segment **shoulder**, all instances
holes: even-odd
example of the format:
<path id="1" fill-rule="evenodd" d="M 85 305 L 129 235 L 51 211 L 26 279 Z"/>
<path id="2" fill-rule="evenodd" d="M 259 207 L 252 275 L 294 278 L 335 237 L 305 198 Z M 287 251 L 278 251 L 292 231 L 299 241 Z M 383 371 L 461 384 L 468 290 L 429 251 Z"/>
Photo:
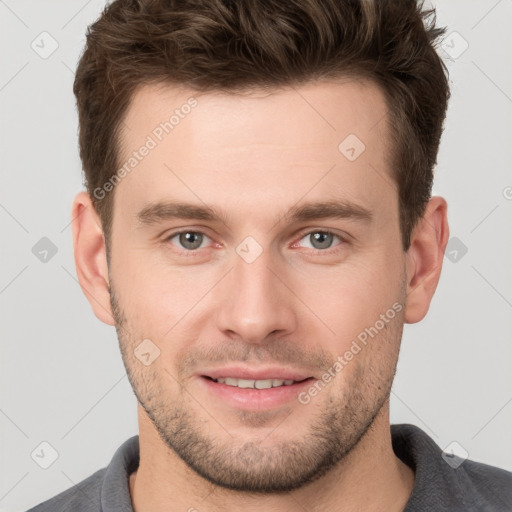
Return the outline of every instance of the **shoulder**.
<path id="1" fill-rule="evenodd" d="M 108 466 L 99 470 L 84 480 L 54 497 L 32 508 L 28 512 L 133 512 L 130 496 L 129 485 L 129 476 L 139 465 L 139 443 L 138 436 L 133 436 L 122 444 L 117 450 Z"/>
<path id="2" fill-rule="evenodd" d="M 104 468 L 99 470 L 92 475 L 76 485 L 46 501 L 32 508 L 28 512 L 66 512 L 70 511 L 79 512 L 86 512 L 101 511 L 101 489 L 106 469 Z"/>
<path id="3" fill-rule="evenodd" d="M 495 509 L 488 508 L 488 510 L 502 511 L 508 511 L 512 510 L 512 472 L 496 467 L 470 460 L 466 460 L 455 470 L 461 494 L 466 500 L 468 504 L 477 507 L 479 503 L 492 505 Z M 482 507 L 477 510 L 487 510 Z"/>
<path id="4" fill-rule="evenodd" d="M 394 454 L 415 471 L 414 487 L 405 512 L 415 512 L 437 510 L 444 510 L 470 512 L 510 512 L 512 508 L 512 472 L 496 467 L 445 453 L 427 433 L 412 424 L 391 425 Z"/>

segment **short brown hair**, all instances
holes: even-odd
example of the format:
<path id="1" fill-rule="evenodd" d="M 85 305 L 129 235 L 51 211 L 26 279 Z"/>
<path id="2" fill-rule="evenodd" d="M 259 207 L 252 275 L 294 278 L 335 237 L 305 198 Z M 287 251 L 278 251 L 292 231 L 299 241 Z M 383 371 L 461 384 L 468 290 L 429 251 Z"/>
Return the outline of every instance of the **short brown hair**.
<path id="1" fill-rule="evenodd" d="M 99 199 L 93 192 L 113 177 L 119 165 L 118 154 L 121 122 L 136 89 L 145 84 L 156 82 L 183 85 L 198 91 L 219 91 L 232 92 L 300 85 L 311 81 L 349 76 L 372 80 L 384 91 L 389 110 L 387 118 L 392 142 L 388 158 L 399 192 L 400 226 L 404 251 L 409 248 L 412 230 L 421 217 L 430 198 L 435 165 L 449 97 L 448 71 L 435 49 L 435 42 L 446 30 L 436 27 L 435 9 L 423 10 L 423 1 L 403 0 L 114 0 L 88 29 L 86 46 L 78 66 L 74 83 L 79 119 L 79 143 L 87 190 L 101 219 L 107 247 L 111 230 L 113 207 L 113 191 Z"/>

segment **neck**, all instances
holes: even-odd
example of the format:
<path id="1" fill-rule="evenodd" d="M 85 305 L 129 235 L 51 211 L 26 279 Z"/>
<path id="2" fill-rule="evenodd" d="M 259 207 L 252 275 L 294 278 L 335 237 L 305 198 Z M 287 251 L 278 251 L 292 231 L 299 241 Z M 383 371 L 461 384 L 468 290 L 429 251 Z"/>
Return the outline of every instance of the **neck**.
<path id="1" fill-rule="evenodd" d="M 201 512 L 233 511 L 242 509 L 246 512 L 260 511 L 289 510 L 300 508 L 313 512 L 319 511 L 326 512 L 335 511 L 352 512 L 357 510 L 398 512 L 403 511 L 412 491 L 414 483 L 414 472 L 395 456 L 392 447 L 389 420 L 389 400 L 381 410 L 366 433 L 335 469 L 316 481 L 289 493 L 261 495 L 243 493 L 224 489 L 209 483 L 192 470 L 171 450 L 166 446 L 139 405 L 139 427 L 140 463 L 137 471 L 130 476 L 130 490 L 134 512 L 162 512 L 171 510 L 187 510 Z"/>

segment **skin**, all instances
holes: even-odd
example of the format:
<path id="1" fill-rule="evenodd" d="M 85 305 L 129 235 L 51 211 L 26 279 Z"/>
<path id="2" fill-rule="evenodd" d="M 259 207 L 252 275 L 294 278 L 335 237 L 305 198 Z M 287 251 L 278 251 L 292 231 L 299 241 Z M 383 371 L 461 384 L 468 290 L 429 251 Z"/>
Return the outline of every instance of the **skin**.
<path id="1" fill-rule="evenodd" d="M 146 86 L 137 91 L 126 114 L 119 161 L 124 162 L 171 113 L 193 95 L 199 104 L 115 187 L 114 215 L 109 266 L 100 221 L 86 192 L 77 194 L 72 211 L 75 258 L 79 282 L 99 320 L 116 326 L 124 362 L 137 397 L 141 457 L 139 469 L 129 477 L 134 511 L 193 510 L 284 510 L 403 511 L 414 485 L 414 472 L 393 454 L 389 425 L 389 395 L 399 353 L 403 324 L 419 322 L 426 314 L 439 279 L 448 236 L 447 205 L 443 198 L 433 197 L 413 233 L 410 250 L 403 252 L 399 224 L 398 193 L 387 162 L 389 139 L 385 98 L 378 87 L 368 82 L 342 80 L 242 95 L 196 92 L 169 86 Z M 366 327 L 373 326 L 396 303 L 402 308 L 305 406 L 294 397 L 275 407 L 237 407 L 210 390 L 201 374 L 212 368 L 232 363 L 243 369 L 288 368 L 318 380 Z M 136 217 L 150 202 L 179 201 L 223 211 L 223 220 L 171 218 L 149 225 Z M 371 211 L 371 221 L 348 218 L 313 218 L 295 222 L 285 217 L 295 206 L 326 201 L 350 201 Z M 355 161 L 349 161 L 337 148 L 346 135 L 355 133 L 367 148 Z M 173 234 L 182 229 L 207 235 L 192 256 Z M 148 367 L 135 356 L 136 347 L 148 338 L 161 353 Z M 263 251 L 249 264 L 235 249 L 250 235 Z M 319 248 L 309 235 L 320 232 L 333 232 L 331 247 Z"/>

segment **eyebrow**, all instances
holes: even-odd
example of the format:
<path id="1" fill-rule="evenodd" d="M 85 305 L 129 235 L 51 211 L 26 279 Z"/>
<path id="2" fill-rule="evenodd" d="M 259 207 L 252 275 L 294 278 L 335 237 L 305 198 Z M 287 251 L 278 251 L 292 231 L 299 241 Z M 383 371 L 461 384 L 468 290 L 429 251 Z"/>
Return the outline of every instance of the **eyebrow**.
<path id="1" fill-rule="evenodd" d="M 346 200 L 331 200 L 322 202 L 311 202 L 299 206 L 295 205 L 279 217 L 275 224 L 285 221 L 292 222 L 300 222 L 330 218 L 347 219 L 368 223 L 372 221 L 373 217 L 372 211 L 361 205 Z M 212 221 L 220 221 L 226 225 L 228 216 L 222 211 L 210 206 L 179 202 L 156 202 L 144 206 L 136 215 L 137 220 L 144 225 L 152 225 L 163 221 L 175 219 L 182 219 Z"/>

